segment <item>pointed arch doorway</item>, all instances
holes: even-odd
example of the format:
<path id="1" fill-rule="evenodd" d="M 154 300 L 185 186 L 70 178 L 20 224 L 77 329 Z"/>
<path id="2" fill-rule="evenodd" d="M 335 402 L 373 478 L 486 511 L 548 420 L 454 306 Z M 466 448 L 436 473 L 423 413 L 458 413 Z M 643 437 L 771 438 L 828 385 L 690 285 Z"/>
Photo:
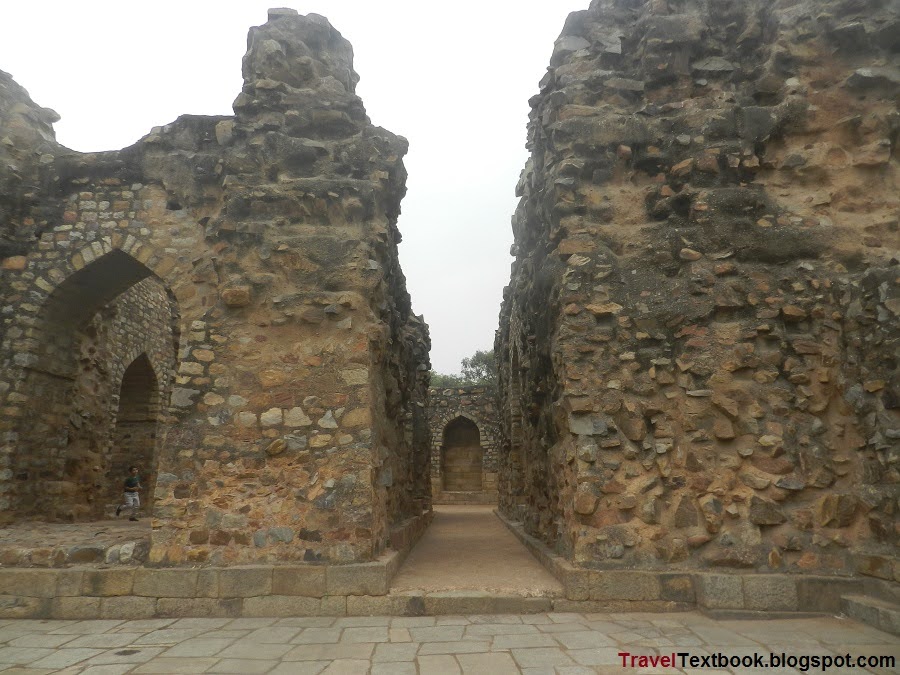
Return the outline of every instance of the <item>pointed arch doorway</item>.
<path id="1" fill-rule="evenodd" d="M 155 480 L 157 430 L 159 422 L 161 400 L 159 382 L 149 358 L 143 352 L 128 366 L 123 374 L 108 466 L 109 470 L 107 483 L 110 487 L 109 504 L 119 504 L 121 500 L 121 486 L 130 466 L 137 466 L 142 478 L 143 491 L 141 495 L 142 509 L 145 514 L 149 512 Z"/>
<path id="2" fill-rule="evenodd" d="M 468 418 L 461 416 L 450 421 L 443 430 L 442 462 L 443 490 L 449 492 L 480 492 L 484 488 L 482 479 L 484 452 L 481 446 L 480 432 L 478 426 Z"/>

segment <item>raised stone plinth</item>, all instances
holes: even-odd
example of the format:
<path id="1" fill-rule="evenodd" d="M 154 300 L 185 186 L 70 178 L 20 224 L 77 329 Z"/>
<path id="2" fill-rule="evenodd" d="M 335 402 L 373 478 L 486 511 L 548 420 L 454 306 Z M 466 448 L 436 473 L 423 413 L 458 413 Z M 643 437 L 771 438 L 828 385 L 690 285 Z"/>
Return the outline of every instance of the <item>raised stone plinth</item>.
<path id="1" fill-rule="evenodd" d="M 61 568 L 76 566 L 141 565 L 148 559 L 151 531 L 148 521 L 130 522 L 125 518 L 121 520 L 111 520 L 88 523 L 67 524 L 35 522 L 22 523 L 5 527 L 0 534 L 0 567 L 48 567 Z"/>
<path id="2" fill-rule="evenodd" d="M 621 569 L 591 569 L 578 567 L 552 552 L 542 543 L 525 533 L 520 524 L 501 517 L 504 523 L 564 586 L 566 602 L 558 601 L 553 604 L 560 612 L 567 606 L 573 611 L 677 611 L 697 609 L 720 616 L 775 616 L 785 613 L 838 613 L 851 606 L 856 608 L 856 617 L 880 628 L 880 624 L 865 620 L 874 617 L 886 626 L 892 625 L 893 615 L 883 604 L 867 604 L 858 597 L 850 602 L 841 599 L 845 596 L 880 597 L 900 598 L 900 584 L 850 576 L 744 573 L 701 571 L 640 571 Z"/>

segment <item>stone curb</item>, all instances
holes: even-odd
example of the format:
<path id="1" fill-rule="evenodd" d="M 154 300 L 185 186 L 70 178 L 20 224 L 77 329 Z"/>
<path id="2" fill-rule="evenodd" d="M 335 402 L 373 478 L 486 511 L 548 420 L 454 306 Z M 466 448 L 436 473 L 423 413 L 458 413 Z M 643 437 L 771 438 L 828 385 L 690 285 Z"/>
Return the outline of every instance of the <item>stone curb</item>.
<path id="1" fill-rule="evenodd" d="M 544 566 L 563 584 L 567 600 L 577 604 L 592 603 L 604 609 L 588 611 L 656 611 L 650 607 L 666 608 L 695 609 L 711 614 L 757 617 L 804 614 L 841 613 L 843 595 L 864 594 L 874 581 L 861 577 L 833 577 L 829 576 L 747 572 L 665 571 L 604 570 L 579 568 L 553 553 L 541 542 L 524 532 L 521 524 L 509 520 L 496 510 L 497 516 Z"/>
<path id="2" fill-rule="evenodd" d="M 595 570 L 577 568 L 552 552 L 498 513 L 498 517 L 563 584 L 566 597 L 498 595 L 483 591 L 422 592 L 414 591 L 390 593 L 390 582 L 409 550 L 430 522 L 431 513 L 404 524 L 395 538 L 405 544 L 403 550 L 388 552 L 375 562 L 340 566 L 250 566 L 226 568 L 82 568 L 56 569 L 0 568 L 0 619 L 138 619 L 182 617 L 393 616 L 567 612 L 664 612 L 697 610 L 721 618 L 771 618 L 841 612 L 842 596 L 900 593 L 893 583 L 870 578 L 673 571 Z"/>

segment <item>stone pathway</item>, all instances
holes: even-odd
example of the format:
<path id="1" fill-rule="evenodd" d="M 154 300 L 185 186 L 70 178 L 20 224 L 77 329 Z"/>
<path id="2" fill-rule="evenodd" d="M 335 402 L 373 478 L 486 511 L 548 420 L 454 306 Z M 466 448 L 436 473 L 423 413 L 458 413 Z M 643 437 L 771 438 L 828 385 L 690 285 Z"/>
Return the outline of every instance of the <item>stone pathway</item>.
<path id="1" fill-rule="evenodd" d="M 773 673 L 799 673 L 796 668 L 623 668 L 620 651 L 646 657 L 686 652 L 699 659 L 717 652 L 733 658 L 782 652 L 789 656 L 900 656 L 900 639 L 850 620 L 830 617 L 780 620 L 717 621 L 696 613 L 666 614 L 554 614 L 527 615 L 254 619 L 163 619 L 136 621 L 0 621 L 0 673 L 115 675 L 122 673 L 288 673 L 294 675 L 340 674 L 439 675 L 457 673 L 504 675 L 508 673 L 576 675 L 596 673 Z M 897 668 L 833 668 L 824 672 L 881 673 L 900 672 Z"/>
<path id="2" fill-rule="evenodd" d="M 494 513 L 495 505 L 434 505 L 434 520 L 412 550 L 391 583 L 392 592 L 419 590 L 427 592 L 465 590 L 478 590 L 501 594 L 518 594 L 524 596 L 563 596 L 563 587 L 507 528 Z"/>

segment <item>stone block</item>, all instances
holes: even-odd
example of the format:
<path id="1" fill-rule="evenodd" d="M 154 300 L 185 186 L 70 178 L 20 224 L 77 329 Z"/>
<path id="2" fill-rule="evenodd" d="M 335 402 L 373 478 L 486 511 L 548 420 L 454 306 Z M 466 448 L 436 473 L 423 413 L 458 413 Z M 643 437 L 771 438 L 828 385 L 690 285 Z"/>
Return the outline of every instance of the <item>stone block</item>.
<path id="1" fill-rule="evenodd" d="M 845 595 L 863 593 L 863 580 L 828 577 L 805 577 L 797 578 L 797 610 L 807 612 L 820 612 L 837 613 L 841 611 L 841 596 Z"/>
<path id="2" fill-rule="evenodd" d="M 324 596 L 321 600 L 319 615 L 324 616 L 346 616 L 347 612 L 347 596 L 341 595 Z"/>
<path id="3" fill-rule="evenodd" d="M 219 570 L 215 569 L 202 569 L 198 571 L 197 578 L 196 597 L 203 598 L 213 598 L 218 597 L 219 591 Z"/>
<path id="4" fill-rule="evenodd" d="M 736 575 L 699 573 L 694 576 L 698 607 L 709 609 L 743 609 L 744 601 L 742 578 Z"/>
<path id="5" fill-rule="evenodd" d="M 24 596 L 40 598 L 50 598 L 56 596 L 56 570 L 14 569 L 0 569 L 0 595 L 7 595 Z"/>
<path id="6" fill-rule="evenodd" d="M 272 593 L 272 567 L 239 567 L 219 570 L 219 598 L 242 598 L 268 595 Z"/>
<path id="7" fill-rule="evenodd" d="M 182 618 L 186 617 L 201 618 L 236 617 L 241 616 L 242 600 L 238 598 L 221 599 L 211 598 L 159 598 L 157 602 L 157 616 L 163 618 Z"/>
<path id="8" fill-rule="evenodd" d="M 390 613 L 395 616 L 421 616 L 425 615 L 425 604 L 424 600 L 425 596 L 424 592 L 420 591 L 409 591 L 390 595 L 393 603 L 393 611 Z"/>
<path id="9" fill-rule="evenodd" d="M 619 571 L 610 571 L 606 572 L 597 572 L 592 578 L 590 588 L 590 600 L 623 600 L 638 601 L 659 600 L 661 593 L 660 581 L 657 573 L 649 572 Z"/>
<path id="10" fill-rule="evenodd" d="M 371 596 L 357 596 L 353 595 L 347 597 L 346 604 L 346 612 L 348 616 L 389 616 L 393 614 L 394 606 L 393 598 L 387 595 Z"/>
<path id="11" fill-rule="evenodd" d="M 319 615 L 321 611 L 321 601 L 317 598 L 294 595 L 270 595 L 245 598 L 242 605 L 242 617 L 281 617 L 314 616 Z"/>
<path id="12" fill-rule="evenodd" d="M 325 595 L 326 587 L 326 568 L 322 566 L 307 566 L 276 567 L 273 571 L 272 593 L 277 595 L 294 596 L 302 596 L 320 598 Z"/>
<path id="13" fill-rule="evenodd" d="M 80 545 L 70 548 L 67 554 L 67 562 L 71 564 L 96 563 L 103 562 L 105 555 L 105 547 L 96 545 Z"/>
<path id="14" fill-rule="evenodd" d="M 0 619 L 44 619 L 51 618 L 51 609 L 52 599 L 27 596 L 7 595 L 0 595 Z"/>
<path id="15" fill-rule="evenodd" d="M 864 591 L 860 591 L 870 596 L 879 598 L 895 604 L 900 605 L 900 584 L 874 579 L 860 579 Z"/>
<path id="16" fill-rule="evenodd" d="M 98 597 L 59 597 L 53 599 L 50 611 L 53 619 L 81 620 L 96 619 L 101 618 L 101 605 L 102 599 Z"/>
<path id="17" fill-rule="evenodd" d="M 137 569 L 134 578 L 133 593 L 137 596 L 143 596 L 152 598 L 165 597 L 195 597 L 197 593 L 197 583 L 198 571 L 189 569 Z"/>
<path id="18" fill-rule="evenodd" d="M 686 573 L 668 573 L 659 575 L 661 590 L 661 600 L 691 603 L 696 602 L 696 594 L 694 584 L 693 576 Z"/>
<path id="19" fill-rule="evenodd" d="M 389 580 L 387 572 L 387 565 L 383 560 L 378 562 L 344 565 L 331 565 L 327 567 L 326 578 L 326 592 L 330 595 L 384 595 L 388 593 L 389 587 Z"/>
<path id="20" fill-rule="evenodd" d="M 767 611 L 796 611 L 798 607 L 797 578 L 786 575 L 762 575 L 749 575 L 743 578 L 744 604 L 745 609 Z"/>
<path id="21" fill-rule="evenodd" d="M 841 598 L 841 612 L 846 615 L 861 622 L 874 627 L 878 627 L 879 617 L 879 607 L 872 599 L 864 596 L 849 595 Z"/>
<path id="22" fill-rule="evenodd" d="M 603 613 L 608 611 L 608 603 L 600 601 L 582 600 L 573 600 L 565 598 L 557 598 L 552 601 L 552 611 L 557 612 L 590 613 Z"/>
<path id="23" fill-rule="evenodd" d="M 128 568 L 123 569 L 111 569 L 85 570 L 82 579 L 82 596 L 116 596 L 131 595 L 132 593 L 135 570 Z"/>
<path id="24" fill-rule="evenodd" d="M 221 296 L 226 306 L 234 308 L 248 306 L 251 301 L 251 290 L 249 286 L 240 285 L 222 290 Z"/>
<path id="25" fill-rule="evenodd" d="M 869 555 L 862 555 L 857 557 L 857 571 L 861 574 L 887 580 L 891 580 L 893 576 L 892 562 L 888 557 Z"/>
<path id="26" fill-rule="evenodd" d="M 76 596 L 80 596 L 83 582 L 83 570 L 56 570 L 56 597 Z"/>
<path id="27" fill-rule="evenodd" d="M 140 620 L 156 617 L 157 598 L 153 597 L 122 596 L 100 598 L 100 618 L 107 619 Z"/>
<path id="28" fill-rule="evenodd" d="M 27 265 L 27 258 L 24 256 L 11 256 L 0 261 L 0 269 L 15 271 L 20 271 L 25 269 Z"/>
<path id="29" fill-rule="evenodd" d="M 567 565 L 562 571 L 562 582 L 565 589 L 566 597 L 571 600 L 586 600 L 590 598 L 590 591 L 592 580 L 592 576 L 597 572 L 575 568 Z"/>
<path id="30" fill-rule="evenodd" d="M 342 370 L 340 373 L 342 380 L 348 385 L 364 385 L 368 383 L 368 376 L 369 372 L 367 368 L 362 367 L 358 368 Z"/>
<path id="31" fill-rule="evenodd" d="M 900 636 L 900 613 L 896 606 L 892 607 L 885 607 L 883 606 L 878 609 L 878 621 L 876 625 L 879 630 L 895 635 Z"/>
<path id="32" fill-rule="evenodd" d="M 490 612 L 494 614 L 527 614 L 549 612 L 553 611 L 555 598 L 548 597 L 495 596 L 491 605 Z"/>
<path id="33" fill-rule="evenodd" d="M 463 590 L 461 591 L 450 591 L 429 593 L 424 596 L 425 615 L 445 615 L 492 614 L 493 596 L 488 592 L 472 590 Z"/>
<path id="34" fill-rule="evenodd" d="M 396 551 L 382 557 L 386 567 L 386 573 L 389 586 L 391 581 L 397 573 L 405 558 L 405 553 Z M 405 542 L 411 542 L 415 540 L 415 534 L 410 527 L 406 529 Z M 411 543 L 407 543 L 405 550 L 408 551 L 411 547 Z"/>

